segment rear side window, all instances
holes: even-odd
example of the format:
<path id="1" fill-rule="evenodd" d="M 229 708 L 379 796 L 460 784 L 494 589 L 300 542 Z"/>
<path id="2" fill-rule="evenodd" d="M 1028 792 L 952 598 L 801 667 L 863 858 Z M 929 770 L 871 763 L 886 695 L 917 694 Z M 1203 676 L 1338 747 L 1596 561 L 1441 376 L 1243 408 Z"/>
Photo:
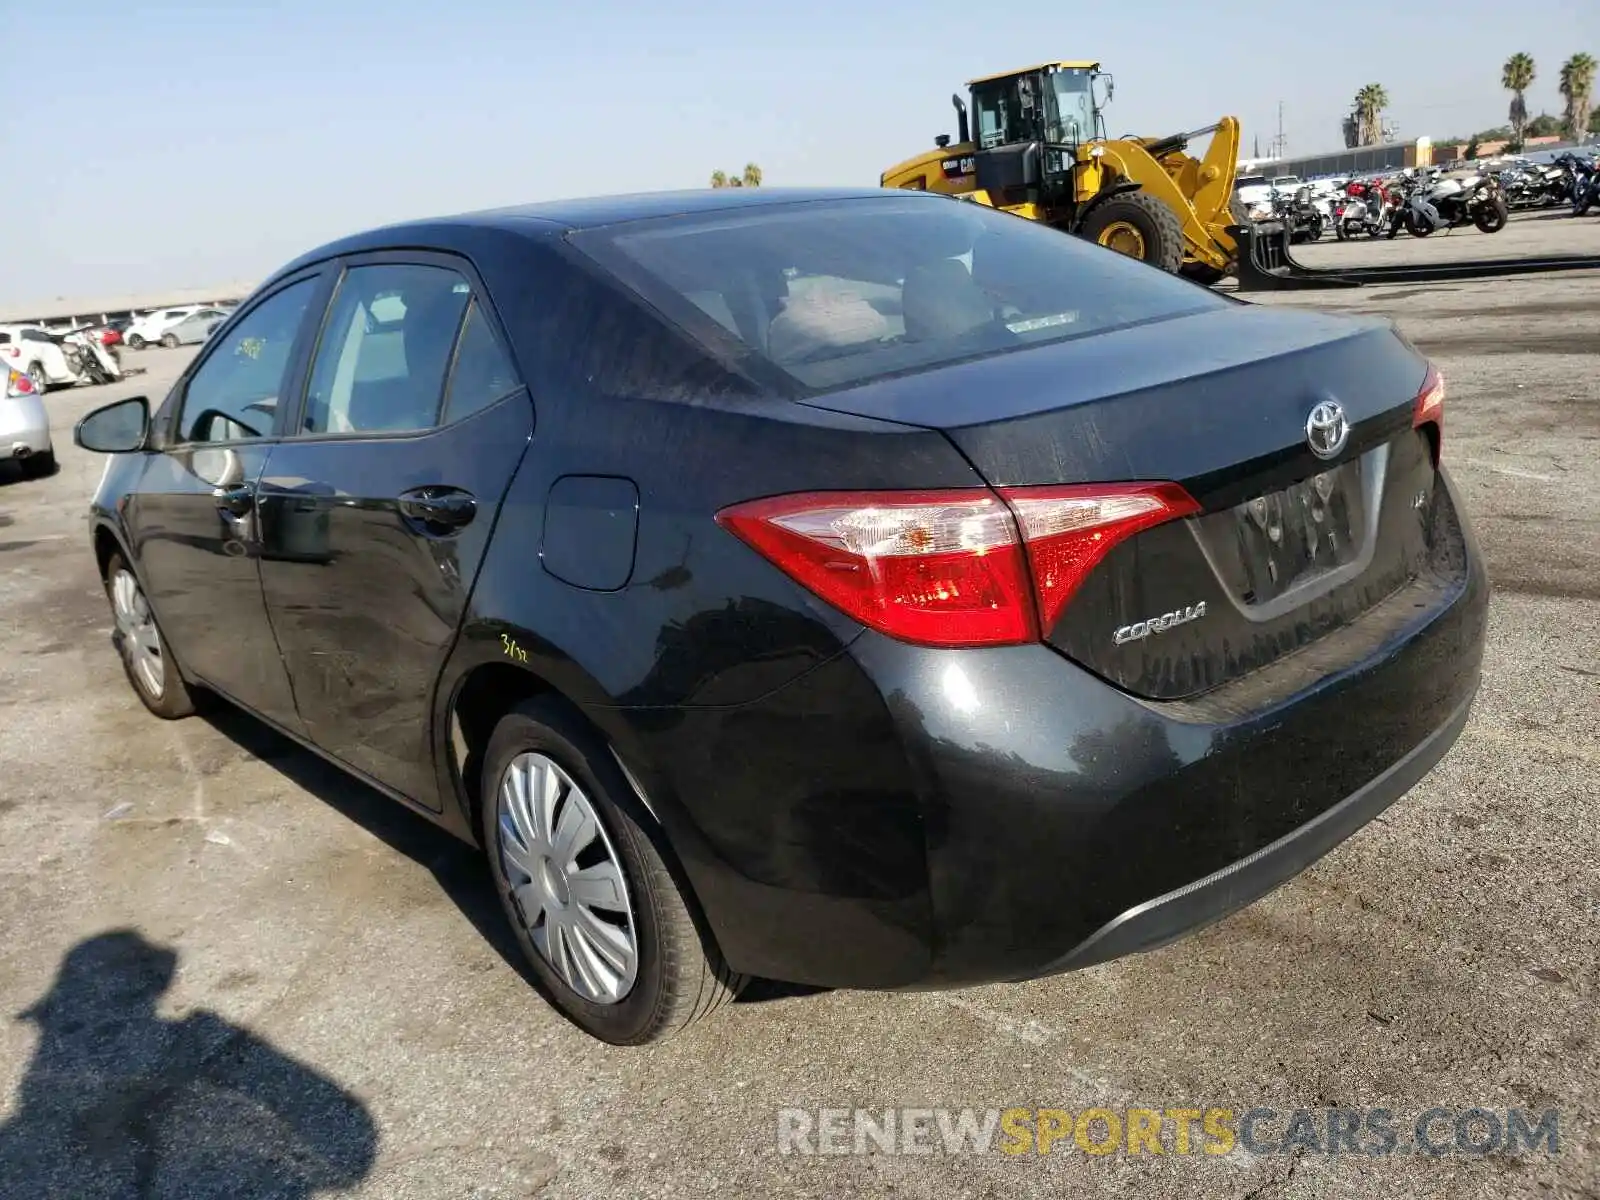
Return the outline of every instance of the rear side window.
<path id="1" fill-rule="evenodd" d="M 965 202 L 898 196 L 779 206 L 619 225 L 574 234 L 570 240 L 709 347 L 728 337 L 781 371 L 804 390 L 824 390 L 1128 325 L 1226 306 L 1227 301 L 1203 288 L 1031 221 Z"/>
<path id="2" fill-rule="evenodd" d="M 438 419 L 452 350 L 471 296 L 470 286 L 462 275 L 442 267 L 411 264 L 380 264 L 352 267 L 344 277 L 323 330 L 307 396 L 302 430 L 309 434 L 416 431 L 431 428 Z"/>
<path id="3" fill-rule="evenodd" d="M 507 355 L 477 303 L 473 301 L 468 310 L 462 329 L 449 384 L 443 420 L 447 422 L 459 420 L 488 406 L 520 386 Z"/>

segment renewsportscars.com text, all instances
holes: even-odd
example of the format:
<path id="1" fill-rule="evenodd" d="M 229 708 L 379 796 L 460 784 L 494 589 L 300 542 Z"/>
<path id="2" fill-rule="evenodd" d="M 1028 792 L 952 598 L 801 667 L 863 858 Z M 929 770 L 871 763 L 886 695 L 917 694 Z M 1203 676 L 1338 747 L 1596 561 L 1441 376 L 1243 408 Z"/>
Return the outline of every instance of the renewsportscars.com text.
<path id="1" fill-rule="evenodd" d="M 780 1153 L 809 1155 L 894 1154 L 1116 1155 L 1224 1155 L 1240 1150 L 1256 1156 L 1302 1152 L 1379 1157 L 1398 1154 L 1465 1155 L 1540 1153 L 1552 1156 L 1561 1153 L 1558 1110 L 1491 1109 L 1479 1106 L 1434 1107 L 1412 1115 L 1381 1108 L 1274 1109 L 1197 1106 L 1159 1109 L 1098 1107 L 1080 1110 L 1033 1107 L 996 1109 L 900 1108 L 784 1108 L 777 1113 L 777 1147 Z"/>

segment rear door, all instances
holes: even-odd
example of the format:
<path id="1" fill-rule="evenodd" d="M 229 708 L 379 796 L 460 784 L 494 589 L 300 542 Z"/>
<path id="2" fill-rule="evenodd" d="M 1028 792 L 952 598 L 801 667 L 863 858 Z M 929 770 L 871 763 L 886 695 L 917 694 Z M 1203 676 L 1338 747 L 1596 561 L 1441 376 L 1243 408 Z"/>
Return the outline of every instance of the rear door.
<path id="1" fill-rule="evenodd" d="M 288 679 L 265 609 L 257 567 L 261 546 L 255 488 L 282 419 L 282 399 L 292 393 L 325 292 L 325 280 L 315 271 L 283 284 L 251 306 L 220 340 L 207 347 L 174 388 L 158 420 L 164 423 L 160 451 L 146 456 L 125 519 L 147 593 L 174 652 L 189 671 L 236 700 L 293 731 L 300 729 Z"/>
<path id="2" fill-rule="evenodd" d="M 293 433 L 273 449 L 260 485 L 263 540 L 262 585 L 309 737 L 326 751 L 428 808 L 441 807 L 432 762 L 430 717 L 433 688 L 461 619 L 503 495 L 532 433 L 532 404 L 512 366 L 505 339 L 478 278 L 464 259 L 410 252 L 353 257 L 346 262 L 321 332 Z"/>

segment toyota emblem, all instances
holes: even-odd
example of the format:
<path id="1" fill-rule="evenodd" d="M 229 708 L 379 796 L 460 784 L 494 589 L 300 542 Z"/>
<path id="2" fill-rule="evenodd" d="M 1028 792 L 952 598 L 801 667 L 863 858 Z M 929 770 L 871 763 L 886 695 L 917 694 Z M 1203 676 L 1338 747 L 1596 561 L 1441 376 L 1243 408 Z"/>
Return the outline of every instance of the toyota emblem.
<path id="1" fill-rule="evenodd" d="M 1322 459 L 1331 459 L 1337 456 L 1346 445 L 1349 434 L 1349 424 L 1342 406 L 1335 401 L 1324 401 L 1316 405 L 1311 411 L 1306 421 L 1305 430 L 1306 441 L 1313 454 Z"/>

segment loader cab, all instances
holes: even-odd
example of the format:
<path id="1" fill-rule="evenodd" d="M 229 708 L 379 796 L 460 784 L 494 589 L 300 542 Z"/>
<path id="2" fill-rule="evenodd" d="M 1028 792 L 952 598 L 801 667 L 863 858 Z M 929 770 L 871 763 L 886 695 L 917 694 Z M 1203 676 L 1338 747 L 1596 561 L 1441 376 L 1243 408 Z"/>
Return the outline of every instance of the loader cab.
<path id="1" fill-rule="evenodd" d="M 1079 144 L 1105 136 L 1101 94 L 1109 101 L 1112 78 L 1100 72 L 1098 63 L 1084 61 L 1051 63 L 970 81 L 976 184 L 1004 208 L 1032 202 L 1048 209 L 1073 202 L 1075 153 Z"/>

